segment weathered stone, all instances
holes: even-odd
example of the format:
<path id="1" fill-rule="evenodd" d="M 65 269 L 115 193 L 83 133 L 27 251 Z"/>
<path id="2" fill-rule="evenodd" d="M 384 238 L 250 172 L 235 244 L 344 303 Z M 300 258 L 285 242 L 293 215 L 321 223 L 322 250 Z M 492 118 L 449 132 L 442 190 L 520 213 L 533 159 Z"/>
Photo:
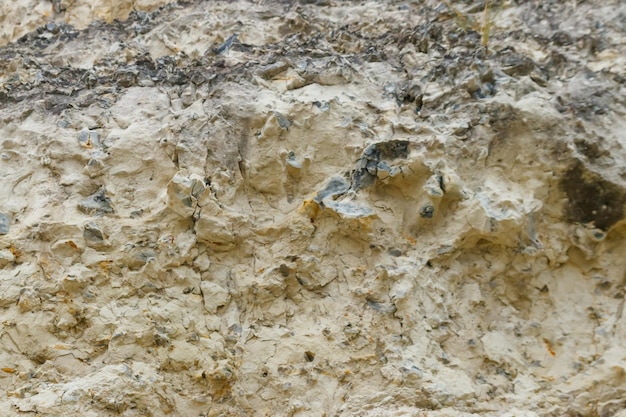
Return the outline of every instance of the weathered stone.
<path id="1" fill-rule="evenodd" d="M 107 237 L 101 227 L 97 223 L 92 221 L 88 223 L 83 226 L 83 237 L 87 245 L 94 247 L 101 247 L 106 245 L 106 241 Z"/>
<path id="2" fill-rule="evenodd" d="M 3 268 L 16 260 L 13 254 L 10 250 L 6 249 L 1 249 L 0 252 L 0 268 Z"/>
<path id="3" fill-rule="evenodd" d="M 78 141 L 81 147 L 87 148 L 89 149 L 96 148 L 100 147 L 99 136 L 97 132 L 85 128 L 80 131 L 78 137 Z"/>
<path id="4" fill-rule="evenodd" d="M 235 243 L 235 237 L 232 228 L 232 223 L 226 219 L 216 216 L 202 215 L 195 223 L 195 230 L 198 241 L 206 244 L 215 251 L 224 251 L 232 249 Z"/>
<path id="5" fill-rule="evenodd" d="M 204 306 L 207 311 L 212 314 L 216 313 L 218 308 L 224 306 L 228 303 L 230 299 L 230 295 L 228 290 L 215 283 L 208 281 L 200 281 L 200 287 L 204 301 Z"/>
<path id="6" fill-rule="evenodd" d="M 192 174 L 188 176 L 181 172 L 177 172 L 167 186 L 168 207 L 182 217 L 192 217 L 196 212 L 198 208 L 198 201 L 204 198 L 209 191 L 203 179 L 196 174 Z"/>
<path id="7" fill-rule="evenodd" d="M 9 227 L 10 221 L 8 216 L 2 213 L 0 213 L 0 235 L 5 235 L 9 233 Z"/>
<path id="8" fill-rule="evenodd" d="M 624 1 L 387 1 L 107 0 L 0 1 L 0 405 L 1 415 L 191 415 L 484 416 L 595 415 L 624 417 L 624 277 L 626 182 L 623 19 Z"/>
<path id="9" fill-rule="evenodd" d="M 112 214 L 114 211 L 111 205 L 111 201 L 106 195 L 106 189 L 102 187 L 92 195 L 80 202 L 78 206 L 81 211 L 88 215 L 97 216 L 105 214 Z"/>

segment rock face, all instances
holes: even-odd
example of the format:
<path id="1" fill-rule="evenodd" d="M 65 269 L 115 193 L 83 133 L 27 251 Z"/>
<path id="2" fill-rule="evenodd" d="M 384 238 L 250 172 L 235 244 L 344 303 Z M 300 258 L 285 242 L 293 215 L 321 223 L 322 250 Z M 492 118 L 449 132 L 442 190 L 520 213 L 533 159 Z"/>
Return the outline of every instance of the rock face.
<path id="1" fill-rule="evenodd" d="M 482 2 L 395 1 L 130 1 L 84 2 L 3 2 L 3 43 L 0 53 L 0 404 L 2 415 L 80 416 L 539 416 L 626 415 L 626 324 L 623 315 L 626 278 L 626 101 L 626 38 L 623 27 L 626 5 L 620 1 L 493 1 L 485 13 Z M 20 12 L 34 8 L 29 21 L 18 27 Z"/>

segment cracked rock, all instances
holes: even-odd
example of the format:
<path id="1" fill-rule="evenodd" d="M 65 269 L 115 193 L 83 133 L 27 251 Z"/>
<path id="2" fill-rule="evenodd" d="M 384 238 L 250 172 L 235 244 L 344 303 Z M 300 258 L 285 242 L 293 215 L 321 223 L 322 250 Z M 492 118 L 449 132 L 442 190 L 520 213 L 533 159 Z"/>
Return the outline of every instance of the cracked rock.
<path id="1" fill-rule="evenodd" d="M 204 306 L 207 311 L 212 314 L 216 313 L 218 308 L 223 306 L 227 304 L 230 300 L 230 296 L 229 291 L 217 284 L 209 281 L 203 281 L 200 283 L 200 287 L 204 301 Z"/>
<path id="2" fill-rule="evenodd" d="M 192 174 L 188 176 L 181 172 L 177 172 L 167 186 L 167 204 L 169 208 L 182 217 L 193 217 L 197 212 L 199 201 L 206 197 L 209 192 L 208 188 L 203 178 L 196 174 Z"/>

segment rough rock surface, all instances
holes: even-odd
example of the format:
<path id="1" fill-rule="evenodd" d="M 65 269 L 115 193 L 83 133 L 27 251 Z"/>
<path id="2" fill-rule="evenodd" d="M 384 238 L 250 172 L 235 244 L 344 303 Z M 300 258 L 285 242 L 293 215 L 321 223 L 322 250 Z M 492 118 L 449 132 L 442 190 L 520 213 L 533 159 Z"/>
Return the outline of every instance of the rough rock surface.
<path id="1" fill-rule="evenodd" d="M 623 315 L 626 278 L 626 87 L 626 4 L 619 0 L 491 1 L 488 17 L 479 1 L 127 1 L 2 1 L 0 65 L 0 403 L 3 416 L 504 416 L 626 416 L 626 323 Z"/>

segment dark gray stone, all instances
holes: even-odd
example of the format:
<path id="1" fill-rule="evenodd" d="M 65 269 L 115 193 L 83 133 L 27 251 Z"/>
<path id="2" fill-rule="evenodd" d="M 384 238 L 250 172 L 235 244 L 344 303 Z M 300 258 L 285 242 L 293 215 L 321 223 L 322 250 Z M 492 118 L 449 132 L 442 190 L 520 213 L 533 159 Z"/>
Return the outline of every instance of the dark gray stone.
<path id="1" fill-rule="evenodd" d="M 79 203 L 79 209 L 86 214 L 92 215 L 96 215 L 109 214 L 113 213 L 114 211 L 111 205 L 111 201 L 106 195 L 106 191 L 104 187 L 101 187 L 100 189 L 86 199 Z"/>
<path id="2" fill-rule="evenodd" d="M 431 205 L 427 204 L 420 209 L 420 216 L 423 218 L 427 218 L 429 219 L 433 217 L 435 212 L 435 208 Z"/>
<path id="3" fill-rule="evenodd" d="M 317 195 L 314 199 L 315 202 L 320 203 L 326 198 L 331 197 L 339 196 L 346 193 L 350 188 L 350 183 L 345 179 L 341 177 L 333 177 L 329 182 L 322 190 L 318 191 Z"/>

